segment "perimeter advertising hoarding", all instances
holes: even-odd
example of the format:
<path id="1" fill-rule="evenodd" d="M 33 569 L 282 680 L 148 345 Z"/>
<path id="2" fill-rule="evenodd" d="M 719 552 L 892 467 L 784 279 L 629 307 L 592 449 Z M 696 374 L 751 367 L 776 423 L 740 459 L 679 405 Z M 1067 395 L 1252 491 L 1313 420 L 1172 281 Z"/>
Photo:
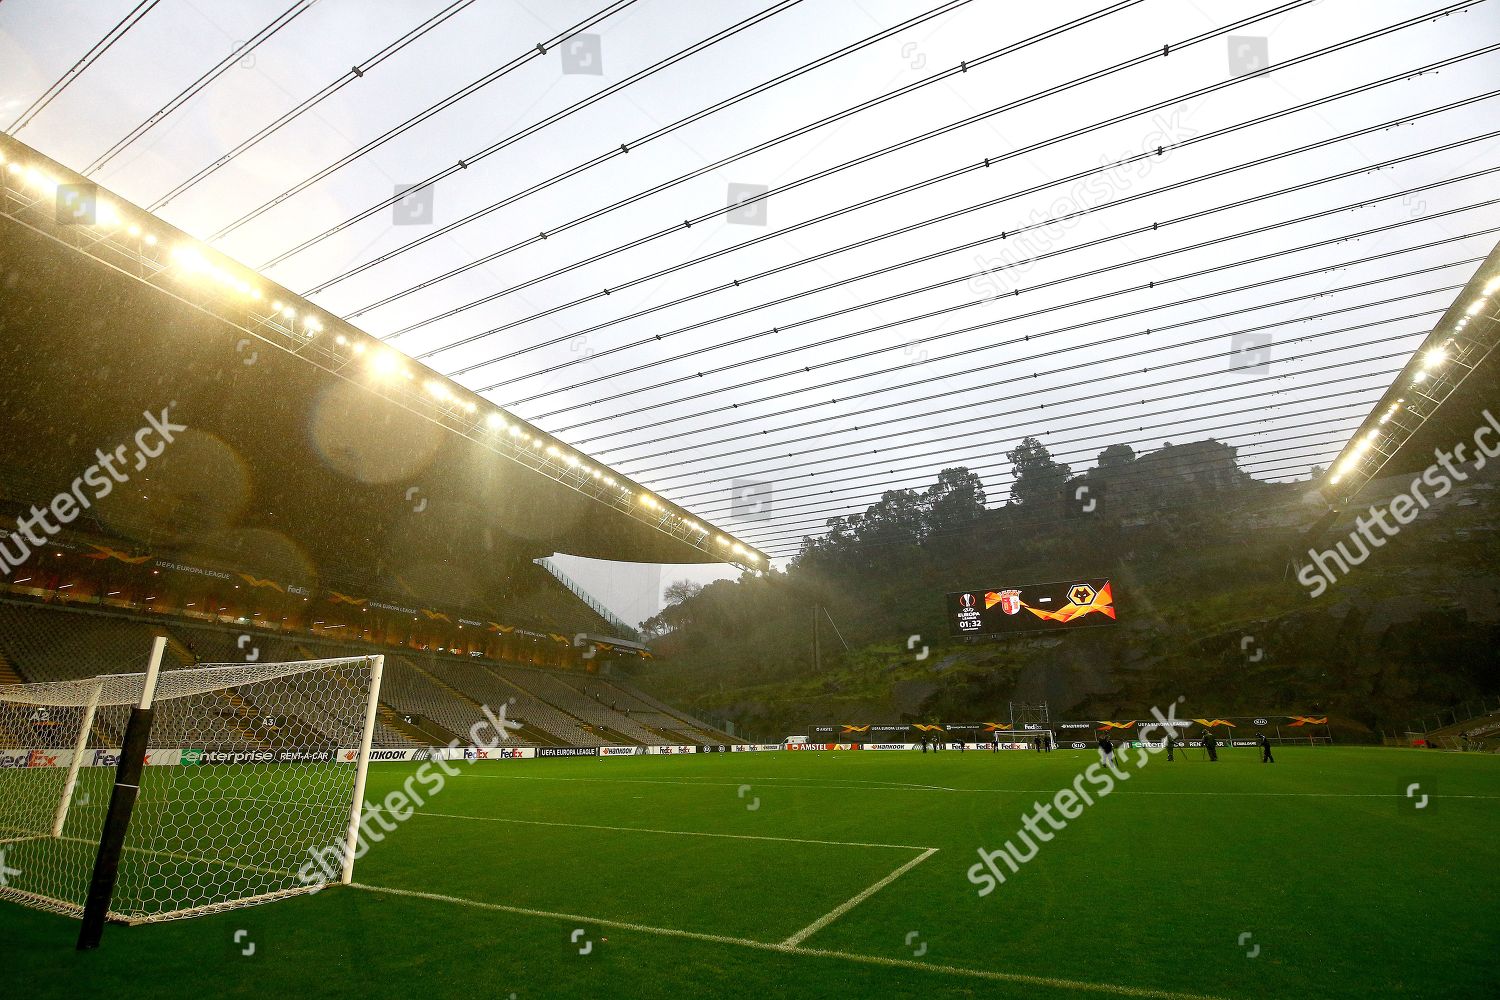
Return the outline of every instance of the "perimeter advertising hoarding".
<path id="1" fill-rule="evenodd" d="M 1064 582 L 961 592 L 946 594 L 947 614 L 951 637 L 1002 635 L 1019 632 L 1060 630 L 1114 624 L 1117 612 L 1110 579 L 1082 579 Z"/>

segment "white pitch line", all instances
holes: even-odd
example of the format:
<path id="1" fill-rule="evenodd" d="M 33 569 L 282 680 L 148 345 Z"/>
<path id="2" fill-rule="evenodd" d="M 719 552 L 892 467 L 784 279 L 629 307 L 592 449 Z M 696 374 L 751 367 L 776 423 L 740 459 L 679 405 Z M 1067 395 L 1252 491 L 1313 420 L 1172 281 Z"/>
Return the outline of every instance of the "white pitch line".
<path id="1" fill-rule="evenodd" d="M 870 897 L 937 852 L 937 848 L 928 848 L 920 855 L 912 859 L 831 911 L 795 933 L 781 943 L 786 947 L 795 948 L 804 940 L 825 927 Z"/>
<path id="2" fill-rule="evenodd" d="M 624 832 L 765 841 L 830 846 L 846 846 L 924 851 L 932 852 L 938 849 L 911 845 L 839 841 L 755 835 L 629 827 L 477 816 L 417 811 L 412 814 L 417 816 L 515 824 Z"/>
<path id="3" fill-rule="evenodd" d="M 1400 792 L 1378 793 L 1208 790 L 1162 790 L 1132 789 L 1132 793 L 1138 795 L 1171 796 L 1286 797 L 1336 798 L 1344 797 L 1365 798 L 1403 798 Z M 750 779 L 746 782 L 732 781 L 713 782 L 693 780 L 486 774 L 465 773 L 461 777 L 543 781 L 664 784 L 684 786 L 719 787 L 737 787 L 743 783 L 765 782 L 767 779 Z M 1005 793 L 1053 795 L 1066 785 L 1050 788 L 969 788 L 917 785 L 863 785 L 807 784 L 793 787 L 846 790 L 912 792 L 939 791 L 954 793 Z M 1436 797 L 1447 799 L 1500 800 L 1500 795 L 1470 794 L 1444 794 Z"/>
<path id="4" fill-rule="evenodd" d="M 940 786 L 911 782 L 886 781 L 873 779 L 842 778 L 842 780 L 852 784 L 949 791 L 955 790 L 946 786 Z M 730 781 L 763 782 L 789 781 L 812 782 L 824 780 L 819 778 L 784 776 L 762 776 L 739 778 L 721 775 L 714 775 L 710 776 Z M 687 783 L 694 783 L 689 778 Z"/>
<path id="5" fill-rule="evenodd" d="M 758 779 L 719 781 L 702 781 L 675 779 L 620 778 L 608 777 L 576 777 L 506 774 L 480 774 L 469 772 L 454 777 L 490 779 L 578 782 L 599 782 L 612 784 L 631 783 L 667 784 L 681 786 L 714 787 L 737 787 L 742 784 L 765 780 Z M 932 790 L 957 791 L 942 786 L 900 785 L 819 784 L 787 787 L 872 791 L 928 791 Z"/>
<path id="6" fill-rule="evenodd" d="M 664 936 L 685 938 L 718 943 L 773 950 L 783 950 L 782 946 L 751 939 L 689 931 L 675 928 L 659 927 L 623 921 L 492 903 L 433 893 L 351 882 L 351 888 L 399 896 L 417 898 L 480 909 L 561 920 L 570 923 L 622 929 Z"/>
<path id="7" fill-rule="evenodd" d="M 880 966 L 1077 992 L 1096 993 L 1153 1000 L 1226 1000 L 1219 996 L 1114 984 L 1001 972 L 847 952 L 807 948 L 736 937 L 645 925 L 622 921 L 481 902 L 440 894 L 378 886 L 355 882 L 349 888 L 390 895 L 420 899 L 471 908 L 558 920 L 575 925 L 582 924 L 754 949 L 794 956 L 832 959 Z"/>
<path id="8" fill-rule="evenodd" d="M 1343 797 L 1368 798 L 1405 798 L 1402 793 L 1301 792 L 1210 790 L 1203 791 L 1183 790 L 1155 790 L 1135 789 L 1132 793 L 1138 795 L 1173 796 L 1279 797 L 1309 797 L 1320 798 Z M 981 793 L 1018 793 L 1054 795 L 1061 789 L 1003 789 L 955 789 L 955 791 Z M 1476 799 L 1483 800 L 1500 799 L 1500 795 L 1458 794 L 1431 795 L 1431 797 L 1449 799 Z"/>
<path id="9" fill-rule="evenodd" d="M 143 854 L 153 857 L 163 857 L 182 861 L 197 862 L 264 874 L 279 876 L 288 876 L 296 873 L 294 869 L 281 869 L 243 864 L 230 860 L 209 856 L 197 855 L 131 846 L 122 846 L 121 851 Z M 52 839 L 73 842 L 93 847 L 97 847 L 98 841 L 71 835 L 63 835 Z"/>

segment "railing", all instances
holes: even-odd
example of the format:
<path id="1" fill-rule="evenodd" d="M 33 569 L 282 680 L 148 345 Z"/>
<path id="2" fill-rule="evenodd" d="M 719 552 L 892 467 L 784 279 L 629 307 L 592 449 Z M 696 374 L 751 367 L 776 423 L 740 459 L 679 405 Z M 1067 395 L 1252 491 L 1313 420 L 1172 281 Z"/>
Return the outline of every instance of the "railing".
<path id="1" fill-rule="evenodd" d="M 620 618 L 597 600 L 553 562 L 550 557 L 542 557 L 532 561 L 537 565 L 541 566 L 569 590 L 621 633 L 620 637 L 636 641 L 640 640 L 639 632 Z"/>
<path id="2" fill-rule="evenodd" d="M 1408 724 L 1406 728 L 1407 733 L 1423 734 L 1458 724 L 1463 721 L 1500 711 L 1500 697 L 1486 697 L 1471 699 L 1459 705 L 1441 711 L 1431 716 L 1425 716 Z"/>

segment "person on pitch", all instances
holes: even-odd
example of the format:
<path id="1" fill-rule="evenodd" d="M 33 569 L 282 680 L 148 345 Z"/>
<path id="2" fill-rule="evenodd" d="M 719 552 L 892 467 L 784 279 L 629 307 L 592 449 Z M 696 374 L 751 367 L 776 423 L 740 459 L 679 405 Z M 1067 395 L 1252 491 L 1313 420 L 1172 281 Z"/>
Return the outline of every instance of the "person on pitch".
<path id="1" fill-rule="evenodd" d="M 1204 749 L 1210 762 L 1217 762 L 1217 757 L 1216 748 L 1217 742 L 1211 730 L 1205 730 L 1201 742 Z"/>
<path id="2" fill-rule="evenodd" d="M 922 753 L 926 754 L 928 751 L 928 740 L 925 732 L 920 739 Z"/>
<path id="3" fill-rule="evenodd" d="M 1113 749 L 1112 743 L 1107 736 L 1101 735 L 1098 739 L 1098 746 L 1101 762 L 1108 765 L 1112 759 Z"/>
<path id="4" fill-rule="evenodd" d="M 1168 762 L 1174 761 L 1174 754 L 1175 742 L 1173 732 L 1168 728 L 1165 740 L 1165 746 Z"/>
<path id="5" fill-rule="evenodd" d="M 1274 759 L 1269 738 L 1262 732 L 1257 732 L 1258 741 L 1262 750 L 1262 763 L 1274 763 Z"/>

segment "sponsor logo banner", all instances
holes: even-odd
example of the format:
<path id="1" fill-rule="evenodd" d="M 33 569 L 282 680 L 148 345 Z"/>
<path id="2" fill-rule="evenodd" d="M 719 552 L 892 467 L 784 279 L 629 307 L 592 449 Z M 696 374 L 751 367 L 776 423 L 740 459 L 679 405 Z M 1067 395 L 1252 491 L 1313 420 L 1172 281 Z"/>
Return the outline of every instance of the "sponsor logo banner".
<path id="1" fill-rule="evenodd" d="M 539 747 L 537 751 L 537 757 L 565 757 L 588 756 L 599 756 L 599 747 Z"/>
<path id="2" fill-rule="evenodd" d="M 667 746 L 650 746 L 645 749 L 648 754 L 664 755 L 679 754 L 692 754 L 697 752 L 697 746 L 669 745 Z"/>
<path id="3" fill-rule="evenodd" d="M 18 749 L 14 750 L 0 751 L 0 769 L 8 769 L 42 767 L 70 767 L 72 756 L 71 751 L 52 749 Z"/>
<path id="4" fill-rule="evenodd" d="M 278 754 L 274 751 L 249 749 L 228 751 L 222 750 L 199 750 L 192 751 L 197 756 L 193 763 L 200 765 L 263 764 L 276 762 Z M 185 750 L 183 756 L 183 763 L 187 764 L 190 751 Z"/>
<path id="5" fill-rule="evenodd" d="M 511 751 L 499 750 L 486 750 L 483 757 L 479 756 L 478 748 L 417 747 L 413 748 L 370 748 L 370 762 L 420 762 L 451 759 L 455 760 L 496 759 L 523 755 Z M 334 760 L 343 763 L 358 763 L 359 748 L 343 748 L 335 752 Z"/>
<path id="6" fill-rule="evenodd" d="M 469 761 L 503 759 L 516 759 L 516 755 L 508 752 L 509 749 L 520 749 L 518 748 L 493 748 L 469 747 L 446 755 L 451 759 L 463 759 Z"/>
<path id="7" fill-rule="evenodd" d="M 641 752 L 641 748 L 632 746 L 607 746 L 599 748 L 599 756 L 631 756 L 636 755 Z"/>
<path id="8" fill-rule="evenodd" d="M 319 749 L 315 750 L 279 750 L 274 757 L 277 763 L 284 763 L 330 762 L 336 759 L 336 752 L 331 749 Z"/>
<path id="9" fill-rule="evenodd" d="M 121 748 L 100 748 L 86 751 L 80 766 L 113 768 L 118 767 L 121 756 Z M 166 765 L 173 766 L 181 764 L 183 751 L 177 748 L 149 748 L 146 753 L 144 763 L 149 766 L 157 766 Z M 69 767 L 73 758 L 71 751 L 46 750 L 39 752 L 49 757 L 56 757 L 55 765 L 40 763 L 33 766 L 50 766 Z M 0 752 L 0 767 L 4 767 L 4 754 Z M 16 751 L 20 753 L 31 753 L 34 751 Z"/>
<path id="10" fill-rule="evenodd" d="M 862 750 L 886 751 L 909 750 L 914 748 L 916 744 L 904 743 L 869 743 L 862 746 Z"/>
<path id="11" fill-rule="evenodd" d="M 729 749 L 733 752 L 754 752 L 780 750 L 783 747 L 779 744 L 743 744 L 739 745 L 732 745 Z"/>

